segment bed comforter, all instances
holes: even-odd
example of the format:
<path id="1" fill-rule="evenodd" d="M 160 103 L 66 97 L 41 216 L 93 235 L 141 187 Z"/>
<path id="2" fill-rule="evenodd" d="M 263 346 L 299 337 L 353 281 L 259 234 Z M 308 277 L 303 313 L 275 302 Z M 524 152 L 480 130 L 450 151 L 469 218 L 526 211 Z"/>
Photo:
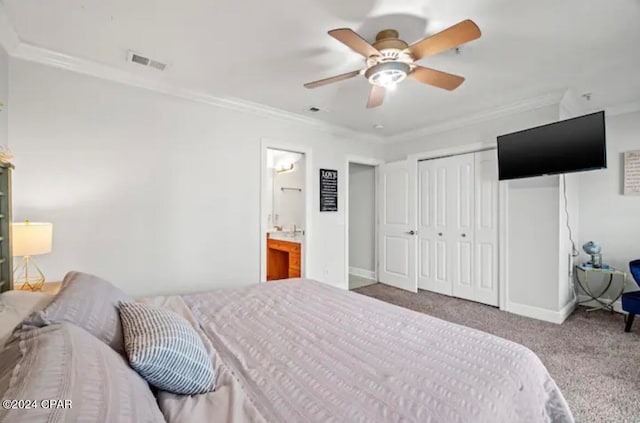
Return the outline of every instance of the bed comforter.
<path id="1" fill-rule="evenodd" d="M 169 423 L 205 422 L 427 422 L 454 423 L 573 422 L 573 417 L 560 391 L 537 356 L 527 348 L 495 336 L 310 280 L 300 279 L 177 297 L 157 297 L 152 302 L 169 307 L 188 318 L 201 334 L 215 362 L 217 376 L 215 392 L 197 396 L 180 396 L 167 393 L 159 393 L 159 403 Z"/>

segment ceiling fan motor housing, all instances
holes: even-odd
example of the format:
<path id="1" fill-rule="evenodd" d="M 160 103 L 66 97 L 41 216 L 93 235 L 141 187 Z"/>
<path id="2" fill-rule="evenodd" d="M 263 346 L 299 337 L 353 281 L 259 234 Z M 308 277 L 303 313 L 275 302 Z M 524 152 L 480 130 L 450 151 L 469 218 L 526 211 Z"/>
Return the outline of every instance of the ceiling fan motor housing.
<path id="1" fill-rule="evenodd" d="M 375 43 L 373 45 L 376 49 L 380 51 L 388 49 L 399 50 L 403 50 L 408 48 L 408 44 L 404 41 L 399 39 L 399 35 L 398 31 L 391 29 L 386 29 L 381 31 L 377 34 Z"/>
<path id="2" fill-rule="evenodd" d="M 406 51 L 408 44 L 399 38 L 399 32 L 393 29 L 386 29 L 379 32 L 376 37 L 376 41 L 372 45 L 380 52 L 381 56 L 372 56 L 367 59 L 367 66 L 371 67 L 383 62 L 392 61 L 399 61 L 407 63 L 412 63 L 413 59 Z"/>

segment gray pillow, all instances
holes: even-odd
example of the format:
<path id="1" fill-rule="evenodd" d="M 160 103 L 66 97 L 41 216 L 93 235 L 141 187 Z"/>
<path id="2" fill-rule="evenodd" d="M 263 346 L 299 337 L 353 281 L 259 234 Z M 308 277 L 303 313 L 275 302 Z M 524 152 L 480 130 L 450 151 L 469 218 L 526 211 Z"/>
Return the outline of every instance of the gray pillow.
<path id="1" fill-rule="evenodd" d="M 23 323 L 32 326 L 40 327 L 55 323 L 67 322 L 72 323 L 84 329 L 120 353 L 124 352 L 122 329 L 117 306 L 122 301 L 133 301 L 130 297 L 109 282 L 90 274 L 73 271 L 67 274 L 63 281 L 61 290 L 45 309 L 28 317 Z"/>
<path id="2" fill-rule="evenodd" d="M 177 394 L 200 394 L 214 390 L 214 371 L 213 364 L 200 337 L 187 320 L 171 311 L 141 303 L 122 303 L 119 307 L 123 328 L 125 349 L 131 366 L 152 385 L 160 389 Z"/>
<path id="3" fill-rule="evenodd" d="M 0 354 L 0 395 L 3 400 L 20 399 L 29 400 L 30 409 L 12 408 L 10 403 L 0 408 L 0 422 L 56 423 L 81 422 L 109 423 L 113 422 L 150 423 L 166 422 L 148 385 L 136 372 L 129 367 L 125 359 L 106 345 L 82 329 L 69 323 L 63 323 L 27 330 L 19 330 L 16 337 Z M 71 402 L 56 404 L 57 408 L 41 400 L 69 400 Z"/>
<path id="4" fill-rule="evenodd" d="M 23 320 L 34 312 L 42 310 L 53 300 L 54 296 L 44 293 L 19 290 L 9 290 L 0 294 L 0 347 L 2 347 L 13 331 Z"/>

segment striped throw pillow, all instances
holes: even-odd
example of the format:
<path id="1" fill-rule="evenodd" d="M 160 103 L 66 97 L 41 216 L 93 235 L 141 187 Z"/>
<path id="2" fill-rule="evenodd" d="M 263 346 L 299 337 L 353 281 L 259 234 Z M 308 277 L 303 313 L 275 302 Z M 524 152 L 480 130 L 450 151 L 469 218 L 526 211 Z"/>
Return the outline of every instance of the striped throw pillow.
<path id="1" fill-rule="evenodd" d="M 213 364 L 198 334 L 187 320 L 171 311 L 145 304 L 128 302 L 119 304 L 119 311 L 123 329 L 125 351 L 128 356 L 131 367 L 152 385 L 160 389 L 177 394 L 201 394 L 214 390 L 214 373 Z"/>

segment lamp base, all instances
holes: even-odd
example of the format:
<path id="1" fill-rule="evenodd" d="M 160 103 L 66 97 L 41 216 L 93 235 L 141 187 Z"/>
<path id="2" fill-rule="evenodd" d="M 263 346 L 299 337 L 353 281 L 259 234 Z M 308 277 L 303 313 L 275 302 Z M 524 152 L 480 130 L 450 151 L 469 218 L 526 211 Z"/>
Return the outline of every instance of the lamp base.
<path id="1" fill-rule="evenodd" d="M 30 256 L 23 256 L 14 269 L 14 285 L 20 290 L 40 291 L 45 283 L 45 277 L 41 270 Z"/>

